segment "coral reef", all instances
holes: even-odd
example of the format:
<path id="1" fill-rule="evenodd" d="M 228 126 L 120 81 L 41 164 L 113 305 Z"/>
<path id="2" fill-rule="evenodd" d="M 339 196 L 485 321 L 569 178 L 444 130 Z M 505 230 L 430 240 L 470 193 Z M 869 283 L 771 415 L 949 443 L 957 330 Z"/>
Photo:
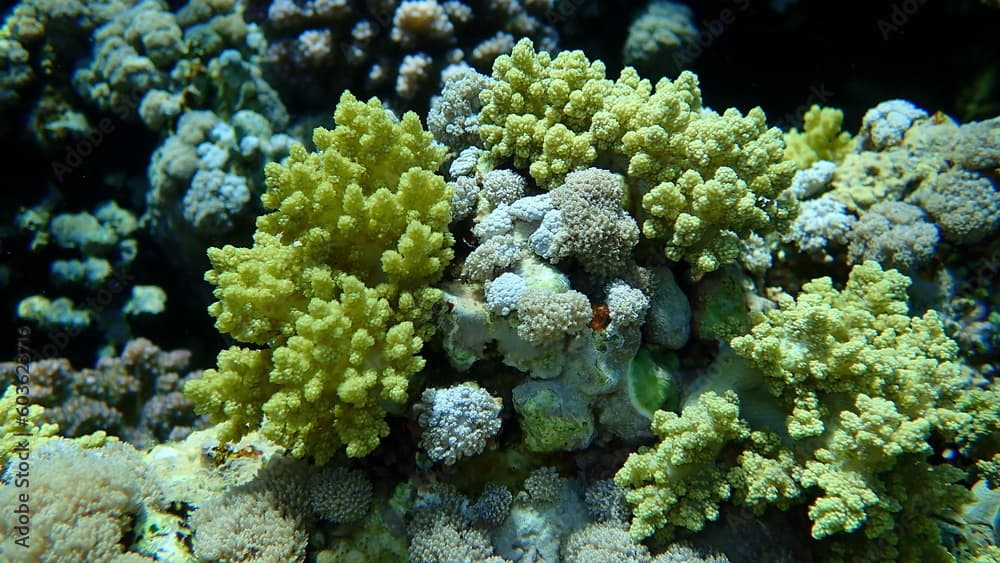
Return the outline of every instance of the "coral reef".
<path id="1" fill-rule="evenodd" d="M 652 0 L 630 25 L 623 49 L 623 62 L 646 75 L 671 77 L 688 67 L 693 61 L 690 53 L 697 44 L 698 32 L 693 20 L 693 15 L 690 8 L 684 4 L 667 0 Z"/>
<path id="2" fill-rule="evenodd" d="M 15 188 L 0 193 L 0 281 L 12 337 L 0 379 L 0 559 L 15 561 L 643 561 L 995 561 L 1000 555 L 1000 293 L 1000 117 L 992 116 L 1000 46 L 990 41 L 1000 13 L 975 2 L 878 5 L 772 1 L 768 9 L 743 0 L 701 5 L 665 1 L 495 0 L 18 0 L 0 24 L 0 127 Z"/>
<path id="3" fill-rule="evenodd" d="M 500 432 L 501 422 L 499 418 L 502 402 L 474 384 L 465 384 L 442 389 L 425 389 L 421 397 L 421 403 L 415 406 L 419 414 L 418 420 L 424 432 L 420 443 L 432 460 L 450 465 L 462 458 L 482 453 L 486 446 L 486 442 Z"/>
<path id="4" fill-rule="evenodd" d="M 16 514 L 10 510 L 0 521 L 4 540 L 0 548 L 7 553 L 17 552 L 33 560 L 55 559 L 70 560 L 90 559 L 105 560 L 152 561 L 154 553 L 129 552 L 131 557 L 125 557 L 122 541 L 147 527 L 172 525 L 173 530 L 180 532 L 180 524 L 166 512 L 165 498 L 157 483 L 142 462 L 141 454 L 129 445 L 110 440 L 97 447 L 85 448 L 75 441 L 53 438 L 38 446 L 31 454 L 38 462 L 33 468 L 32 500 L 39 509 L 32 516 L 32 541 L 25 546 L 13 543 Z M 0 487 L 0 495 L 6 507 L 27 506 L 22 492 L 13 486 L 16 472 L 12 464 L 1 477 L 6 486 Z M 175 557 L 184 554 L 178 545 L 178 552 L 162 554 Z"/>

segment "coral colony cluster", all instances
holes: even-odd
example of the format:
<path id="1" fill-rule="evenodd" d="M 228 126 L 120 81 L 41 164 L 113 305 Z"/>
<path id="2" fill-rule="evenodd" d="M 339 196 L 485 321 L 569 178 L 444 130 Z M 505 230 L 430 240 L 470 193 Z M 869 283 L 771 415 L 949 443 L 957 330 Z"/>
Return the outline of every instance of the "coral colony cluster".
<path id="1" fill-rule="evenodd" d="M 832 99 L 806 107 L 781 129 L 750 101 L 744 110 L 715 105 L 694 71 L 744 18 L 808 20 L 812 2 L 722 2 L 716 15 L 672 1 L 605 3 L 561 0 L 23 0 L 7 9 L 0 32 L 0 129 L 28 165 L 5 198 L 0 273 L 9 328 L 0 369 L 0 561 L 505 562 L 1000 561 L 1000 125 L 996 58 L 957 102 L 965 121 L 918 102 L 870 96 L 852 123 Z M 923 17 L 924 1 L 887 5 L 878 29 L 887 43 Z M 969 1 L 957 17 L 998 22 L 997 4 Z M 624 16 L 621 31 L 600 29 Z"/>

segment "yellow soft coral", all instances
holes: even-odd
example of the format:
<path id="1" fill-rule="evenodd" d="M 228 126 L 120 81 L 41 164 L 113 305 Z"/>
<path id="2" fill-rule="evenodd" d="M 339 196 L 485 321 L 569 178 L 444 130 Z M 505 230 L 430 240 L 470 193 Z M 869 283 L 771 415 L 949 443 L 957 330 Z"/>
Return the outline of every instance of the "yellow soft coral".
<path id="1" fill-rule="evenodd" d="M 803 132 L 793 128 L 783 136 L 786 144 L 785 158 L 796 162 L 800 169 L 806 169 L 819 160 L 826 160 L 839 163 L 850 152 L 852 141 L 850 134 L 841 130 L 843 119 L 843 112 L 838 109 L 814 105 L 804 114 Z"/>
<path id="2" fill-rule="evenodd" d="M 517 43 L 511 55 L 496 59 L 492 84 L 483 91 L 480 136 L 494 159 L 512 159 L 515 167 L 526 168 L 543 189 L 557 186 L 568 173 L 596 164 L 625 174 L 630 189 L 641 196 L 645 236 L 665 240 L 667 258 L 690 262 L 695 278 L 736 258 L 746 237 L 785 228 L 798 209 L 786 191 L 796 167 L 794 162 L 784 160 L 784 145 L 780 130 L 766 127 L 763 111 L 756 107 L 745 115 L 732 108 L 721 115 L 703 108 L 696 75 L 684 71 L 674 80 L 660 79 L 654 87 L 631 68 L 625 68 L 616 81 L 607 80 L 602 62 L 590 62 L 581 51 L 564 51 L 553 59 L 545 52 L 536 53 L 529 39 Z"/>
<path id="3" fill-rule="evenodd" d="M 374 99 L 364 104 L 345 92 L 335 112 L 335 130 L 315 129 L 316 154 L 294 145 L 285 164 L 269 164 L 265 170 L 268 190 L 261 199 L 271 212 L 259 218 L 252 248 L 210 248 L 211 270 L 205 274 L 218 300 L 209 307 L 218 329 L 256 348 L 232 347 L 219 353 L 218 366 L 185 387 L 199 410 L 221 422 L 220 438 L 233 440 L 258 427 L 272 440 L 299 456 L 312 455 L 322 464 L 343 444 L 349 456 L 365 456 L 389 431 L 384 419 L 388 407 L 406 402 L 408 379 L 425 365 L 418 352 L 433 330 L 429 314 L 441 293 L 432 287 L 451 259 L 450 190 L 435 172 L 444 158 L 444 148 L 434 145 L 413 112 L 397 119 Z"/>
<path id="4" fill-rule="evenodd" d="M 679 526 L 698 531 L 708 522 L 719 517 L 719 504 L 730 497 L 731 491 L 723 466 L 717 464 L 716 459 L 720 451 L 728 442 L 746 439 L 750 433 L 747 424 L 739 418 L 739 402 L 735 393 L 729 391 L 722 395 L 710 391 L 701 394 L 679 414 L 663 410 L 655 411 L 651 429 L 662 440 L 652 448 L 641 448 L 630 456 L 615 476 L 616 485 L 629 488 L 626 499 L 633 505 L 633 519 L 630 530 L 632 537 L 641 539 L 666 526 Z"/>
<path id="5" fill-rule="evenodd" d="M 928 417 L 932 423 L 953 427 L 956 423 L 950 411 L 941 411 L 936 406 L 957 396 L 962 379 L 956 359 L 959 347 L 946 335 L 938 314 L 930 310 L 921 317 L 909 317 L 906 292 L 911 280 L 895 270 L 884 270 L 875 262 L 870 261 L 854 267 L 844 290 L 836 290 L 830 278 L 820 278 L 804 284 L 798 299 L 785 295 L 779 302 L 779 308 L 768 312 L 748 335 L 732 339 L 732 349 L 748 358 L 763 371 L 773 394 L 786 400 L 792 414 L 787 424 L 793 438 L 800 439 L 821 434 L 824 428 L 818 397 L 841 393 L 862 393 L 891 400 L 900 412 L 914 419 Z"/>
<path id="6" fill-rule="evenodd" d="M 8 386 L 0 399 L 0 459 L 0 468 L 6 466 L 7 462 L 21 457 L 30 455 L 30 450 L 37 446 L 45 440 L 57 435 L 59 429 L 57 425 L 42 422 L 44 410 L 42 406 L 31 404 L 28 395 L 17 392 L 19 386 L 15 383 Z"/>
<path id="7" fill-rule="evenodd" d="M 622 140 L 625 153 L 630 154 L 629 177 L 643 188 L 642 206 L 647 215 L 642 230 L 648 238 L 664 239 L 667 258 L 690 262 L 695 278 L 733 260 L 740 254 L 741 242 L 751 235 L 783 230 L 795 215 L 797 207 L 787 190 L 795 170 L 794 162 L 783 160 L 783 143 L 778 129 L 766 127 L 764 112 L 756 107 L 745 115 L 732 108 L 720 115 L 692 104 L 700 101 L 695 76 L 685 71 L 672 83 L 662 80 L 648 103 L 657 110 L 640 111 Z"/>
<path id="8" fill-rule="evenodd" d="M 804 467 L 796 480 L 802 488 L 821 491 L 809 508 L 815 539 L 862 529 L 868 538 L 881 538 L 906 527 L 907 518 L 895 518 L 908 496 L 918 490 L 900 485 L 894 490 L 887 487 L 900 463 L 926 464 L 925 458 L 932 452 L 928 440 L 933 429 L 951 437 L 969 427 L 969 413 L 962 412 L 963 378 L 957 358 L 958 347 L 945 333 L 939 316 L 932 310 L 919 317 L 909 317 L 907 302 L 908 278 L 894 270 L 883 270 L 876 262 L 854 266 L 844 290 L 837 290 L 829 278 L 816 279 L 804 285 L 798 298 L 786 296 L 779 301 L 779 308 L 766 312 L 748 335 L 733 339 L 732 347 L 762 371 L 772 394 L 784 403 L 788 415 L 784 429 Z"/>
<path id="9" fill-rule="evenodd" d="M 602 106 L 603 98 L 610 93 L 611 82 L 605 79 L 605 67 L 601 61 L 590 62 L 581 51 L 564 51 L 552 59 L 547 52 L 536 53 L 530 40 L 523 39 L 514 48 L 511 54 L 498 57 L 494 64 L 493 77 L 497 80 L 480 96 L 484 105 L 480 117 L 480 135 L 495 158 L 512 158 L 516 167 L 528 167 L 532 176 L 540 185 L 555 186 L 568 172 L 588 166 L 597 156 L 589 130 L 593 113 Z"/>

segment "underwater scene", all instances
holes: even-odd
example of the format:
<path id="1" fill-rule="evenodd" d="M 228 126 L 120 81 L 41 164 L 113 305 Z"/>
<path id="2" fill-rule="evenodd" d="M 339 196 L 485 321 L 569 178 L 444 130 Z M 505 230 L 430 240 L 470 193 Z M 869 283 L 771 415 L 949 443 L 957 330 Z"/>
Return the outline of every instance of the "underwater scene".
<path id="1" fill-rule="evenodd" d="M 0 122 L 7 173 L 0 197 L 0 562 L 348 562 L 697 563 L 1000 562 L 1000 2 L 995 0 L 900 0 L 851 3 L 805 0 L 7 0 L 0 29 Z"/>

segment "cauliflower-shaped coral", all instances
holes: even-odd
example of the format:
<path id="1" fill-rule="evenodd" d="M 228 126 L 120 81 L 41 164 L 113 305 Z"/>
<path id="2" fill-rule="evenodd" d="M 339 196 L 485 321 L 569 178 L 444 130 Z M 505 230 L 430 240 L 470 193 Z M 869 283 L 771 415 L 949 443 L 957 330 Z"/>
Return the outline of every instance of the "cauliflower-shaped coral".
<path id="1" fill-rule="evenodd" d="M 693 54 L 697 52 L 698 30 L 694 24 L 692 11 L 687 5 L 667 0 L 652 0 L 630 25 L 623 49 L 623 59 L 625 64 L 636 68 L 643 73 L 659 76 L 673 76 L 692 62 Z"/>
<path id="2" fill-rule="evenodd" d="M 555 292 L 536 287 L 529 287 L 522 292 L 517 306 L 519 323 L 517 327 L 518 335 L 527 342 L 538 345 L 554 341 L 568 334 L 575 334 L 583 330 L 592 317 L 592 310 L 587 296 L 574 290 Z"/>
<path id="3" fill-rule="evenodd" d="M 479 112 L 482 106 L 479 99 L 479 93 L 490 84 L 491 79 L 464 64 L 448 66 L 442 73 L 443 88 L 441 94 L 432 98 L 427 118 L 427 126 L 438 141 L 457 151 L 464 147 L 479 144 Z"/>
<path id="4" fill-rule="evenodd" d="M 787 190 L 794 172 L 794 163 L 781 160 L 782 143 L 776 129 L 766 130 L 764 113 L 756 107 L 744 117 L 735 110 L 729 110 L 722 116 L 707 114 L 698 127 L 692 127 L 694 139 L 681 137 L 670 145 L 689 142 L 689 147 L 676 153 L 657 139 L 664 133 L 625 134 L 626 147 L 636 148 L 630 171 L 656 185 L 641 200 L 648 217 L 642 225 L 646 237 L 666 240 L 665 253 L 670 260 L 690 262 L 695 278 L 737 259 L 741 251 L 740 241 L 754 233 L 761 234 L 785 228 L 798 209 Z M 708 154 L 706 148 L 721 144 L 730 146 L 715 156 Z M 667 170 L 687 169 L 677 177 L 665 177 Z M 742 145 L 739 139 L 746 139 L 751 148 Z M 699 166 L 698 161 L 709 163 L 713 164 Z"/>
<path id="5" fill-rule="evenodd" d="M 450 465 L 462 458 L 474 456 L 483 452 L 487 441 L 498 434 L 501 428 L 500 413 L 503 401 L 491 396 L 488 392 L 474 384 L 468 383 L 443 389 L 428 389 L 423 392 L 421 399 L 419 422 L 424 431 L 420 443 L 432 460 Z"/>
<path id="6" fill-rule="evenodd" d="M 829 262 L 833 261 L 832 252 L 834 247 L 847 245 L 848 236 L 857 222 L 857 217 L 849 212 L 845 204 L 830 197 L 822 197 L 802 202 L 801 212 L 785 235 L 784 240 L 795 244 L 799 251 L 808 254 L 819 256 L 825 261 Z"/>
<path id="7" fill-rule="evenodd" d="M 854 531 L 868 520 L 869 535 L 876 535 L 878 530 L 891 527 L 890 513 L 895 508 L 880 497 L 877 482 L 871 483 L 867 475 L 891 469 L 902 454 L 909 453 L 929 453 L 930 447 L 926 441 L 930 428 L 929 419 L 911 420 L 897 411 L 894 402 L 858 393 L 852 410 L 841 411 L 836 429 L 827 440 L 827 447 L 815 451 L 815 460 L 807 461 L 801 484 L 807 487 L 818 487 L 824 494 L 810 506 L 809 517 L 814 522 L 812 533 L 814 538 L 820 539 L 834 533 Z"/>
<path id="8" fill-rule="evenodd" d="M 939 238 L 938 230 L 934 225 L 927 221 L 925 213 L 917 206 L 900 201 L 885 201 L 873 206 L 856 222 L 848 233 L 848 261 L 853 264 L 873 260 L 889 268 L 897 268 L 904 271 L 911 271 L 926 263 L 933 257 Z"/>
<path id="9" fill-rule="evenodd" d="M 863 117 L 861 129 L 858 135 L 856 144 L 859 149 L 881 150 L 891 146 L 900 144 L 907 130 L 919 119 L 927 117 L 927 112 L 905 100 L 895 99 L 886 101 L 867 111 Z"/>
<path id="10" fill-rule="evenodd" d="M 994 235 L 1000 228 L 1000 190 L 986 177 L 963 169 L 951 169 L 934 177 L 932 181 L 925 183 L 914 195 L 914 201 L 928 213 L 940 229 L 945 239 L 961 244 L 975 243 Z"/>
<path id="11" fill-rule="evenodd" d="M 613 275 L 622 271 L 630 261 L 632 248 L 638 243 L 639 229 L 634 220 L 622 207 L 625 194 L 621 178 L 607 170 L 594 168 L 568 173 L 564 183 L 550 192 L 551 201 L 559 213 L 560 228 L 555 234 L 548 252 L 553 263 L 572 255 L 590 273 L 603 276 Z"/>

